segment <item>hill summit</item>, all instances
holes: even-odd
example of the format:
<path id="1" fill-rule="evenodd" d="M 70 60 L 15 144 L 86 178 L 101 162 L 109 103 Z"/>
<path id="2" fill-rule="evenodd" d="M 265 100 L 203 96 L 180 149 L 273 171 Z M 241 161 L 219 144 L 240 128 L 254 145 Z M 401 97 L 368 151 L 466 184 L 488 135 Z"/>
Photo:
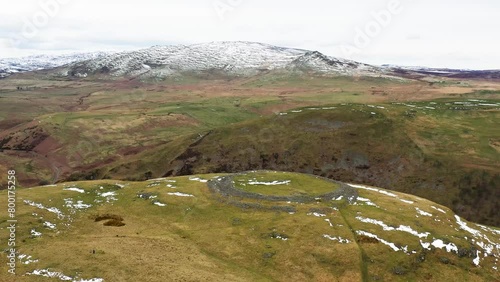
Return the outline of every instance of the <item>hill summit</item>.
<path id="1" fill-rule="evenodd" d="M 101 75 L 108 75 L 112 77 L 122 77 L 161 78 L 177 76 L 184 74 L 219 74 L 227 76 L 248 76 L 271 71 L 292 72 L 309 72 L 325 74 L 357 75 L 377 76 L 386 72 L 381 68 L 375 67 L 353 61 L 327 56 L 315 51 L 281 47 L 261 43 L 236 41 L 238 42 L 217 42 L 189 45 L 155 46 L 147 49 L 129 52 L 123 52 L 71 64 L 64 69 L 62 74 L 71 77 L 83 77 Z"/>
<path id="2" fill-rule="evenodd" d="M 464 221 L 447 208 L 418 197 L 369 186 L 339 182 L 310 175 L 270 171 L 252 171 L 235 174 L 201 175 L 153 179 L 144 182 L 100 181 L 74 182 L 27 189 L 19 191 L 18 230 L 18 281 L 32 281 L 38 277 L 77 281 L 285 281 L 364 281 L 381 280 L 420 281 L 429 280 L 498 281 L 498 260 L 500 256 L 500 230 Z M 4 234 L 7 224 L 4 217 L 0 224 Z M 1 256 L 2 268 L 6 267 L 6 257 Z M 0 204 L 5 204 L 7 197 L 1 197 Z"/>

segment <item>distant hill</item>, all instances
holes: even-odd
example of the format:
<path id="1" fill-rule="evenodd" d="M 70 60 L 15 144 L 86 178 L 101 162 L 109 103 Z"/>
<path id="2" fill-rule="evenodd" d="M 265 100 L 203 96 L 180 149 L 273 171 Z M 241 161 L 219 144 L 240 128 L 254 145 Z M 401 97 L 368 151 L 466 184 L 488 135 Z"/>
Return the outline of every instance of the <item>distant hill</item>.
<path id="1" fill-rule="evenodd" d="M 220 76 L 239 77 L 252 76 L 269 72 L 295 73 L 303 73 L 336 76 L 340 75 L 349 76 L 357 76 L 403 78 L 415 79 L 429 76 L 465 79 L 500 79 L 500 70 L 470 70 L 418 67 L 408 67 L 392 65 L 375 66 L 354 61 L 326 55 L 315 51 L 275 46 L 256 42 L 234 41 L 223 41 L 189 45 L 178 45 L 156 46 L 136 51 L 80 53 L 65 55 L 40 55 L 21 58 L 10 58 L 0 59 L 0 79 L 13 74 L 41 70 L 59 69 L 48 73 L 57 77 L 80 78 L 101 78 L 116 79 L 125 78 L 154 79 L 163 79 L 188 75 L 196 75 L 204 77 L 216 77 Z"/>
<path id="2" fill-rule="evenodd" d="M 217 42 L 189 45 L 157 46 L 137 51 L 117 53 L 95 59 L 75 63 L 65 68 L 62 73 L 71 77 L 83 77 L 101 75 L 108 75 L 112 77 L 121 77 L 162 78 L 181 75 L 185 73 L 196 73 L 201 74 L 212 73 L 233 76 L 248 76 L 270 71 L 297 72 L 310 72 L 327 74 L 358 75 L 365 75 L 372 76 L 386 73 L 380 68 L 344 59 L 326 56 L 316 51 L 279 47 L 255 42 L 239 42 Z"/>
<path id="3" fill-rule="evenodd" d="M 6 58 L 0 59 L 0 78 L 6 77 L 13 74 L 18 73 L 33 71 L 50 69 L 68 64 L 97 58 L 109 54 L 105 52 L 93 52 L 91 53 L 78 53 L 63 55 L 39 55 L 17 58 Z"/>

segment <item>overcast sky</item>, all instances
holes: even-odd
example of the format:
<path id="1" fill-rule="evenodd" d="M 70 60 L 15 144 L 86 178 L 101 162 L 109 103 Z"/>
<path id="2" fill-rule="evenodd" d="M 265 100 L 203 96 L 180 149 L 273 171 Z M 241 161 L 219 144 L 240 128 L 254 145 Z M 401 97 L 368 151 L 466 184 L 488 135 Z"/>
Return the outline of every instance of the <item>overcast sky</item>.
<path id="1" fill-rule="evenodd" d="M 38 54 L 107 50 L 129 50 L 145 48 L 155 45 L 200 43 L 214 41 L 231 41 L 235 40 L 252 41 L 319 51 L 328 55 L 347 58 L 373 64 L 390 64 L 481 69 L 500 69 L 500 0 L 351 0 L 187 0 L 24 0 L 20 1 L 3 1 L 0 13 L 0 58 L 15 57 Z"/>

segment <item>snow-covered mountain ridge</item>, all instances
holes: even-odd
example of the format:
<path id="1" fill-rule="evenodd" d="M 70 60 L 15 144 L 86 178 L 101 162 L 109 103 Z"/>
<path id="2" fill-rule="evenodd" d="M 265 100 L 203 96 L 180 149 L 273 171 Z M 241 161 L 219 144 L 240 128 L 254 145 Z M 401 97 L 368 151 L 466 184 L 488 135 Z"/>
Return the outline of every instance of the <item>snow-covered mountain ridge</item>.
<path id="1" fill-rule="evenodd" d="M 290 73 L 310 73 L 326 75 L 368 76 L 402 78 L 410 78 L 416 76 L 432 76 L 464 78 L 482 78 L 493 79 L 500 78 L 500 70 L 462 70 L 419 67 L 409 67 L 390 65 L 375 66 L 345 59 L 325 55 L 319 52 L 301 49 L 281 47 L 256 42 L 234 41 L 226 41 L 187 45 L 154 46 L 146 49 L 113 53 L 109 52 L 80 53 L 65 55 L 40 55 L 21 58 L 0 59 L 0 79 L 15 73 L 58 68 L 52 75 L 68 77 L 106 76 L 110 78 L 128 77 L 151 78 L 162 78 L 178 76 L 188 73 L 208 73 L 232 76 L 246 76 L 273 71 L 280 71 Z"/>
<path id="2" fill-rule="evenodd" d="M 16 73 L 40 70 L 46 69 L 50 69 L 76 62 L 99 58 L 99 57 L 108 55 L 111 53 L 101 52 L 94 52 L 90 53 L 77 53 L 62 55 L 39 55 L 17 58 L 6 58 L 0 59 L 0 78 Z"/>
<path id="3" fill-rule="evenodd" d="M 101 74 L 117 77 L 127 76 L 132 77 L 139 76 L 143 78 L 162 78 L 189 73 L 215 72 L 233 76 L 243 76 L 256 74 L 269 71 L 302 72 L 310 72 L 322 74 L 357 75 L 378 76 L 387 72 L 383 69 L 353 61 L 327 56 L 316 51 L 279 47 L 260 43 L 239 41 L 237 42 L 218 42 L 190 45 L 156 46 L 138 51 L 116 53 L 110 55 L 72 64 L 64 68 L 61 74 L 72 77 L 84 77 Z"/>

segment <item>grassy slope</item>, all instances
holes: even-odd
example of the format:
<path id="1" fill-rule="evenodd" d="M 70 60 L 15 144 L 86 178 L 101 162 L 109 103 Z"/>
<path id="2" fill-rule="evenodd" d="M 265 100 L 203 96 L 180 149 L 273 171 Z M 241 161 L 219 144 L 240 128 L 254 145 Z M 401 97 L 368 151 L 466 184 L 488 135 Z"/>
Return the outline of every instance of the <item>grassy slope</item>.
<path id="1" fill-rule="evenodd" d="M 115 178 L 134 177 L 139 180 L 148 170 L 153 172 L 153 176 L 219 172 L 235 172 L 256 169 L 268 169 L 312 173 L 334 179 L 371 184 L 421 196 L 454 208 L 459 214 L 468 218 L 493 225 L 500 224 L 496 212 L 499 207 L 497 202 L 490 200 L 499 197 L 496 187 L 500 186 L 500 155 L 491 142 L 500 136 L 500 131 L 493 125 L 500 122 L 499 110 L 482 109 L 475 107 L 470 111 L 455 110 L 452 101 L 437 101 L 406 104 L 348 105 L 337 105 L 333 108 L 305 108 L 289 112 L 285 115 L 277 115 L 213 130 L 200 143 L 187 148 L 198 136 L 193 136 L 175 144 L 171 143 L 154 154 L 147 152 L 141 154 L 136 162 L 128 162 L 113 168 L 108 165 L 109 175 Z"/>
<path id="2" fill-rule="evenodd" d="M 495 225 L 495 202 L 488 200 L 499 196 L 489 188 L 498 186 L 499 161 L 498 144 L 498 111 L 445 111 L 418 110 L 412 119 L 404 114 L 412 108 L 402 105 L 387 105 L 383 102 L 392 101 L 431 100 L 442 97 L 454 97 L 455 101 L 471 98 L 498 98 L 498 92 L 483 89 L 495 89 L 495 83 L 471 82 L 462 87 L 455 81 L 433 86 L 417 81 L 399 81 L 371 78 L 331 78 L 282 76 L 274 74 L 245 79 L 224 80 L 218 79 L 205 80 L 198 77 L 150 83 L 135 81 L 62 81 L 42 79 L 24 74 L 0 81 L 0 127 L 10 129 L 10 122 L 26 123 L 33 119 L 40 122 L 37 126 L 52 137 L 52 147 L 47 146 L 35 152 L 1 151 L 0 173 L 5 173 L 8 167 L 17 169 L 22 185 L 32 186 L 44 181 L 71 179 L 99 178 L 144 179 L 151 175 L 159 176 L 183 166 L 183 162 L 169 163 L 179 157 L 190 157 L 190 153 L 181 155 L 200 135 L 215 130 L 201 145 L 206 147 L 200 152 L 211 155 L 195 162 L 192 169 L 197 172 L 234 171 L 241 169 L 268 168 L 315 173 L 341 179 L 375 184 L 425 196 L 451 207 L 468 218 Z M 373 109 L 355 104 L 343 109 L 341 116 L 329 116 L 319 112 L 317 119 L 299 128 L 293 127 L 285 116 L 275 117 L 274 113 L 285 112 L 293 108 L 336 105 L 349 102 L 382 104 L 389 110 Z M 378 162 L 394 160 L 390 174 L 383 165 L 378 171 L 348 169 L 357 164 L 347 160 L 360 158 L 363 163 L 363 155 L 367 156 L 373 168 Z M 357 122 L 339 130 L 348 135 L 328 134 L 330 118 Z M 450 197 L 443 197 L 443 182 L 458 188 L 452 189 Z M 400 183 L 401 170 L 408 170 L 407 183 Z M 15 91 L 17 85 L 35 87 L 26 91 Z M 20 140 L 31 133 L 20 126 Z M 372 109 L 379 114 L 374 118 L 369 118 Z M 275 152 L 279 154 L 280 164 L 273 159 Z M 430 106 L 429 101 L 414 105 Z M 227 125 L 244 122 L 234 128 Z M 397 144 L 399 148 L 388 147 L 388 144 Z M 311 144 L 322 146 L 311 150 Z M 312 131 L 301 134 L 311 126 Z M 386 151 L 395 158 L 387 158 Z M 430 176 L 422 180 L 420 174 Z M 397 159 L 399 151 L 404 158 Z"/>
<path id="3" fill-rule="evenodd" d="M 481 268 L 472 264 L 473 257 L 459 257 L 454 253 L 436 249 L 424 252 L 417 237 L 401 231 L 383 231 L 380 226 L 359 221 L 358 216 L 380 220 L 391 226 L 407 225 L 421 233 L 430 232 L 424 243 L 439 238 L 465 248 L 472 246 L 471 234 L 459 228 L 451 210 L 417 197 L 398 193 L 393 197 L 372 190 L 358 189 L 360 196 L 367 198 L 381 208 L 361 204 L 350 205 L 344 200 L 306 204 L 290 203 L 298 209 L 294 214 L 252 209 L 241 209 L 216 200 L 204 183 L 189 177 L 178 177 L 144 182 L 127 182 L 105 181 L 66 183 L 51 187 L 42 187 L 20 190 L 18 194 L 18 251 L 40 261 L 34 263 L 18 265 L 17 273 L 21 274 L 36 269 L 48 269 L 61 272 L 69 276 L 86 278 L 99 277 L 109 281 L 165 280 L 206 281 L 368 281 L 377 279 L 409 281 L 436 280 L 442 281 L 454 277 L 469 281 L 491 281 L 498 277 L 493 267 L 496 263 L 493 257 L 481 258 Z M 334 191 L 338 185 L 317 179 L 311 176 L 287 173 L 257 172 L 239 176 L 240 181 L 257 178 L 262 182 L 287 179 L 292 180 L 288 186 L 290 195 L 298 190 L 311 195 L 326 191 L 329 184 Z M 408 256 L 401 251 L 395 252 L 382 243 L 369 242 L 354 234 L 353 229 L 370 232 L 398 246 L 408 246 L 408 250 L 417 252 Z M 95 215 L 113 214 L 123 217 L 125 226 L 119 227 L 103 226 L 103 222 L 94 222 Z M 59 218 L 49 211 L 23 204 L 23 200 L 30 200 L 48 207 L 58 207 L 66 217 Z M 79 210 L 66 207 L 64 199 L 70 199 L 75 202 L 80 200 L 93 207 Z M 497 246 L 494 254 L 498 257 L 499 234 L 489 230 L 484 232 Z M 346 244 L 329 240 L 322 235 L 338 236 L 351 242 Z M 19 276 L 16 281 L 47 281 L 31 276 Z M 137 198 L 138 193 L 148 193 L 158 197 L 147 200 Z M 0 219 L 1 237 L 6 238 L 5 217 Z M 116 192 L 115 201 L 98 195 L 106 192 Z M 2 279 L 8 279 L 3 256 L 1 262 Z M 433 214 L 431 217 L 418 215 L 416 207 Z M 56 224 L 56 230 L 51 230 L 42 225 L 46 221 Z M 194 197 L 181 197 L 167 194 L 175 192 L 189 194 Z M 42 233 L 41 237 L 35 238 L 29 234 L 32 229 Z M 69 187 L 83 189 L 85 193 L 63 190 Z M 3 190 L 0 205 L 5 206 L 6 196 Z M 317 190 L 307 183 L 316 183 L 323 188 Z M 211 179 L 215 175 L 200 175 L 200 179 Z M 288 237 L 286 241 L 275 237 L 276 233 Z M 155 200 L 167 205 L 162 207 L 152 204 Z M 478 225 L 467 223 L 471 228 L 482 229 Z M 313 216 L 311 209 L 325 215 Z M 393 274 L 402 269 L 405 275 Z M 280 187 L 281 193 L 286 194 L 286 188 Z M 265 186 L 270 193 L 274 186 Z M 399 199 L 415 201 L 409 204 Z M 439 213 L 430 206 L 442 209 Z M 115 183 L 126 186 L 120 189 Z M 244 202 L 246 199 L 232 199 Z"/>

